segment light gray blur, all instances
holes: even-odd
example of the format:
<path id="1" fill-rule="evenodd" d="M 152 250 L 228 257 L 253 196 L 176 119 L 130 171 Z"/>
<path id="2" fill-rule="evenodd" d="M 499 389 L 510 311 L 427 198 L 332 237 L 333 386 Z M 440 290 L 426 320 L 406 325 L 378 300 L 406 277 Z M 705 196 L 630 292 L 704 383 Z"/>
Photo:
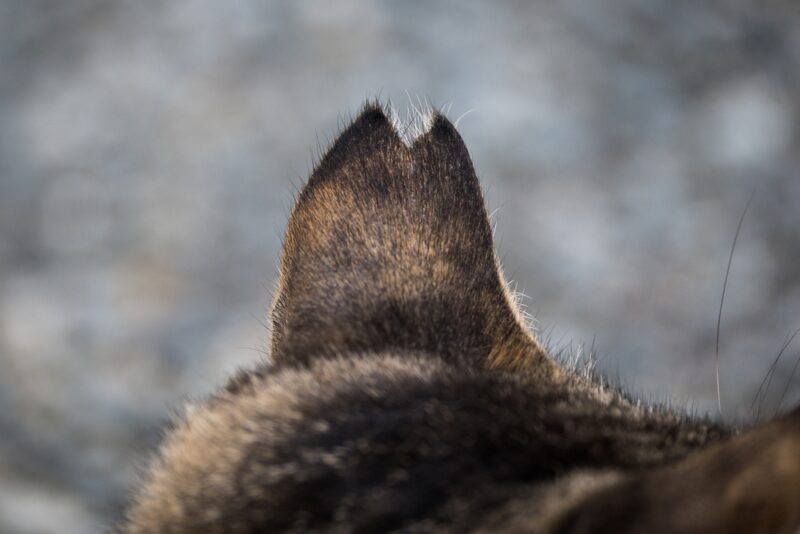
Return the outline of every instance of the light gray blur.
<path id="1" fill-rule="evenodd" d="M 735 251 L 721 327 L 721 380 L 724 417 L 752 418 L 751 400 L 788 334 L 800 325 L 800 16 L 795 1 L 694 3 L 666 0 L 527 2 L 214 1 L 126 2 L 21 0 L 0 2 L 0 532 L 97 532 L 117 518 L 140 464 L 158 442 L 160 430 L 183 399 L 206 395 L 237 367 L 257 362 L 267 344 L 267 315 L 286 216 L 313 159 L 368 97 L 390 98 L 402 112 L 421 101 L 450 106 L 467 143 L 497 222 L 496 238 L 507 271 L 556 348 L 594 344 L 602 367 L 651 400 L 668 398 L 715 414 L 714 335 L 725 267 L 738 218 L 753 187 L 758 188 Z M 800 354 L 800 338 L 777 366 L 760 417 L 772 416 Z M 795 376 L 783 405 L 798 402 L 800 376 Z"/>

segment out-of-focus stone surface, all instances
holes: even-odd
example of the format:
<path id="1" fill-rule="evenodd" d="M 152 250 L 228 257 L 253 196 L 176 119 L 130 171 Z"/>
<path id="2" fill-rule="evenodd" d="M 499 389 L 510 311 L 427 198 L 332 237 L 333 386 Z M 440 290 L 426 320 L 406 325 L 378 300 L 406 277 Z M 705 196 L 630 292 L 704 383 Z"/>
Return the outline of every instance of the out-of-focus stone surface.
<path id="1" fill-rule="evenodd" d="M 672 397 L 701 411 L 715 411 L 714 338 L 719 298 L 733 233 L 751 189 L 758 187 L 735 253 L 721 329 L 721 384 L 725 417 L 751 417 L 751 400 L 786 337 L 800 321 L 800 13 L 793 1 L 692 3 L 661 0 L 526 2 L 304 2 L 218 1 L 124 2 L 19 0 L 0 3 L 0 439 L 0 532 L 96 532 L 116 520 L 144 458 L 183 399 L 206 395 L 236 367 L 257 362 L 267 344 L 266 318 L 285 220 L 293 195 L 318 151 L 367 97 L 391 98 L 402 111 L 419 96 L 439 105 L 452 104 L 451 117 L 473 110 L 459 122 L 497 219 L 498 244 L 507 270 L 555 346 L 594 342 L 602 367 L 650 398 Z M 789 383 L 783 406 L 799 401 L 800 371 L 789 381 L 800 354 L 800 341 L 778 363 L 760 416 L 771 416 Z"/>

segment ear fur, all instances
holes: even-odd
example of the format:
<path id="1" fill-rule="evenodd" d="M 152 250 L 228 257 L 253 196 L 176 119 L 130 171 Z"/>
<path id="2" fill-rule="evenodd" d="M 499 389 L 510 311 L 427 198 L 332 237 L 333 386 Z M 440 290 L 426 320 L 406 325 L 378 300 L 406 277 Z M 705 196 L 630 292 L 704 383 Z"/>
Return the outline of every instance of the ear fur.
<path id="1" fill-rule="evenodd" d="M 313 358 L 348 352 L 378 352 L 396 348 L 435 354 L 447 360 L 474 366 L 527 367 L 546 376 L 555 376 L 560 370 L 524 326 L 510 300 L 494 251 L 492 233 L 480 187 L 466 148 L 458 132 L 442 114 L 433 113 L 428 130 L 407 146 L 383 108 L 371 104 L 345 129 L 321 161 L 300 194 L 287 228 L 279 288 L 273 308 L 273 359 L 279 363 L 307 363 Z"/>

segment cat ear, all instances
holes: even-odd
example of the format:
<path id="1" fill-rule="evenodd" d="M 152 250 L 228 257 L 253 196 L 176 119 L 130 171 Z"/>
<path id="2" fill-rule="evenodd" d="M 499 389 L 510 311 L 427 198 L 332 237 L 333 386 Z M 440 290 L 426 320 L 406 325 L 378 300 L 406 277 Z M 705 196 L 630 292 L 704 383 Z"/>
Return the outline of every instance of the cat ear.
<path id="1" fill-rule="evenodd" d="M 329 182 L 338 189 L 363 186 L 372 181 L 378 181 L 382 178 L 389 178 L 386 174 L 391 168 L 371 168 L 370 164 L 389 163 L 399 163 L 408 157 L 408 151 L 388 113 L 380 105 L 372 103 L 366 105 L 356 119 L 343 130 L 319 162 L 304 188 L 302 194 L 310 195 L 324 183 Z"/>
<path id="2" fill-rule="evenodd" d="M 302 362 L 321 354 L 391 350 L 425 351 L 472 365 L 519 365 L 534 362 L 549 372 L 556 368 L 515 314 L 496 261 L 491 229 L 480 186 L 467 150 L 458 132 L 444 116 L 435 112 L 425 121 L 426 129 L 408 147 L 381 107 L 368 106 L 337 139 L 301 192 L 287 228 L 279 286 L 273 312 L 273 360 Z"/>
<path id="3" fill-rule="evenodd" d="M 272 358 L 276 363 L 306 361 L 319 352 L 348 349 L 337 339 L 340 323 L 348 333 L 345 316 L 368 298 L 370 270 L 363 267 L 376 255 L 370 253 L 384 250 L 388 244 L 376 234 L 377 227 L 389 223 L 376 201 L 391 183 L 407 181 L 410 173 L 411 158 L 408 150 L 381 106 L 370 104 L 344 129 L 321 159 L 299 194 L 286 231 L 277 292 L 272 311 Z"/>
<path id="4" fill-rule="evenodd" d="M 646 532 L 652 534 L 677 532 L 686 533 L 795 533 L 800 527 L 800 408 L 783 418 L 747 432 L 729 441 L 694 453 L 676 464 L 629 477 L 616 485 L 595 494 L 565 516 L 556 532 L 567 533 L 614 532 L 623 533 Z"/>

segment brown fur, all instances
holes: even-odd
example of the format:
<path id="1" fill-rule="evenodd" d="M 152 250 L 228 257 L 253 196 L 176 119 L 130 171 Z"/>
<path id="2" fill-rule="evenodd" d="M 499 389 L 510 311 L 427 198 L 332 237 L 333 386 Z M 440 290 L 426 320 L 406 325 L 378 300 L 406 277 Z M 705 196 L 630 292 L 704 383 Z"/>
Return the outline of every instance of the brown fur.
<path id="1" fill-rule="evenodd" d="M 558 364 L 525 327 L 509 295 L 493 249 L 491 229 L 471 160 L 455 128 L 442 115 L 434 115 L 430 129 L 407 147 L 379 106 L 368 106 L 326 153 L 299 196 L 286 233 L 279 285 L 274 305 L 271 363 L 239 375 L 208 402 L 191 408 L 168 437 L 135 498 L 122 530 L 129 533 L 320 531 L 346 532 L 403 531 L 626 532 L 792 532 L 800 523 L 800 412 L 738 436 L 736 430 L 643 404 Z"/>

